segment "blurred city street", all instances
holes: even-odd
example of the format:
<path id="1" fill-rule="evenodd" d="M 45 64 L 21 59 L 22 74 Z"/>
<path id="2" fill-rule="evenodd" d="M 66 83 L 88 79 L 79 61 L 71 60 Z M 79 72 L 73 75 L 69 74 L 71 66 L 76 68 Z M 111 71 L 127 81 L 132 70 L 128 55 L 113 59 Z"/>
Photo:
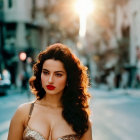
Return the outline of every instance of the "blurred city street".
<path id="1" fill-rule="evenodd" d="M 18 106 L 21 104 L 29 101 L 33 98 L 31 94 L 30 98 L 27 91 L 27 93 L 23 92 L 22 92 L 19 90 L 11 90 L 11 91 L 9 90 L 7 95 L 5 96 L 0 96 L 0 113 L 1 111 L 0 120 L 0 140 L 7 140 L 7 136 L 10 122 L 11 119 Z"/>
<path id="2" fill-rule="evenodd" d="M 90 101 L 91 113 L 91 119 L 93 123 L 93 140 L 140 140 L 140 81 L 140 4 L 140 0 L 59 0 L 0 0 L 0 140 L 6 140 L 11 119 L 18 106 L 23 103 L 30 101 L 34 98 L 28 90 L 29 88 L 28 81 L 33 74 L 32 68 L 36 61 L 37 55 L 48 46 L 55 43 L 62 43 L 72 50 L 72 51 L 88 69 L 87 69 L 90 82 L 95 84 L 90 90 L 92 97 Z"/>
<path id="3" fill-rule="evenodd" d="M 140 110 L 139 112 L 140 104 L 140 96 L 138 92 L 140 93 L 140 91 L 136 90 L 125 90 L 117 89 L 109 91 L 104 89 L 90 89 L 90 92 L 92 96 L 90 103 L 91 111 L 92 111 L 91 115 L 91 119 L 93 124 L 93 139 L 96 140 L 139 140 L 140 134 L 139 132 L 140 128 Z M 19 90 L 9 90 L 8 94 L 5 96 L 1 96 L 0 99 L 0 113 L 1 111 L 0 120 L 0 140 L 5 140 L 7 139 L 8 129 L 11 118 L 13 115 L 17 107 L 22 103 L 27 102 L 35 98 L 31 94 L 31 96 L 26 92 L 22 92 Z M 132 92 L 127 92 L 130 91 Z"/>
<path id="4" fill-rule="evenodd" d="M 133 92 L 137 92 L 133 90 L 131 93 L 127 94 L 126 91 L 117 90 L 113 90 L 109 92 L 104 90 L 98 90 L 100 89 L 96 90 L 93 90 L 92 93 L 94 97 L 93 97 L 91 105 L 92 110 L 93 114 L 92 113 L 93 127 L 93 139 L 96 140 L 139 140 L 140 136 L 140 134 L 138 130 L 140 130 L 140 110 L 139 112 L 140 104 L 140 95 L 139 98 L 136 94 L 136 97 Z"/>

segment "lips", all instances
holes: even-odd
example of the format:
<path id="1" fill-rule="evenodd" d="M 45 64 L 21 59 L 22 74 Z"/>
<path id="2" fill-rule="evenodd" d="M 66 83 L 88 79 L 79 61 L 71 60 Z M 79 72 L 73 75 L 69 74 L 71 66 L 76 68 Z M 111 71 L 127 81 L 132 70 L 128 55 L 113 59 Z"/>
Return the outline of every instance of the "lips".
<path id="1" fill-rule="evenodd" d="M 53 90 L 55 89 L 55 87 L 51 85 L 47 85 L 46 87 L 48 88 L 46 89 Z"/>

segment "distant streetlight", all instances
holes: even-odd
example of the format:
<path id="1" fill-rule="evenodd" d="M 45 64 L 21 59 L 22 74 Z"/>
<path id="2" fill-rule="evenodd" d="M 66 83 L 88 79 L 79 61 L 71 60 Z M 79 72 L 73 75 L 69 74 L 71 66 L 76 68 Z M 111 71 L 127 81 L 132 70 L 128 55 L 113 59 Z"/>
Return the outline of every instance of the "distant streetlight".
<path id="1" fill-rule="evenodd" d="M 93 0 L 77 0 L 75 4 L 75 10 L 78 14 L 79 15 L 80 23 L 79 35 L 80 37 L 84 37 L 86 32 L 86 27 L 87 17 L 94 9 Z"/>
<path id="2" fill-rule="evenodd" d="M 20 52 L 19 54 L 19 58 L 21 61 L 25 61 L 27 57 L 27 54 L 24 52 Z"/>

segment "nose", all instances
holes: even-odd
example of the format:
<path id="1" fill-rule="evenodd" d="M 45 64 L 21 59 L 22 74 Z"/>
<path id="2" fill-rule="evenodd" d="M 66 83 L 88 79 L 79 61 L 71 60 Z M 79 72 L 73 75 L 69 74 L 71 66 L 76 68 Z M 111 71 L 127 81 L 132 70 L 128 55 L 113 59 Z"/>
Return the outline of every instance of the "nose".
<path id="1" fill-rule="evenodd" d="M 52 73 L 49 77 L 48 83 L 53 83 L 53 75 Z"/>

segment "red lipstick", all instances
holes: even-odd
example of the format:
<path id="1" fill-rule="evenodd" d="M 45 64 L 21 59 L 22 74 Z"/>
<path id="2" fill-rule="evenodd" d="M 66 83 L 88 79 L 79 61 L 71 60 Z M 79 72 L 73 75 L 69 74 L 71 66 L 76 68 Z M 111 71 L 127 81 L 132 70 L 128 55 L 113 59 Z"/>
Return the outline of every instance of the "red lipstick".
<path id="1" fill-rule="evenodd" d="M 48 88 L 46 89 L 53 90 L 55 89 L 55 87 L 51 85 L 47 85 L 46 87 Z"/>

